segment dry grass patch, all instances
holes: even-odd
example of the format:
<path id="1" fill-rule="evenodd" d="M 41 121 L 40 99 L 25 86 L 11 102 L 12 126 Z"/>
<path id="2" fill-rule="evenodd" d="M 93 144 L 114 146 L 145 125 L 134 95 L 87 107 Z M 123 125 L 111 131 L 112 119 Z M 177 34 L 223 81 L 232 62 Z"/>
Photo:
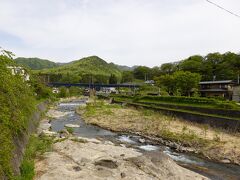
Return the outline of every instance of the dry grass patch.
<path id="1" fill-rule="evenodd" d="M 209 126 L 188 122 L 172 116 L 165 115 L 159 112 L 156 112 L 142 108 L 138 109 L 131 107 L 122 107 L 119 105 L 113 105 L 107 104 L 102 101 L 87 105 L 85 109 L 82 109 L 83 117 L 87 123 L 95 124 L 105 128 L 111 129 L 115 131 L 123 131 L 140 132 L 146 135 L 152 135 L 162 137 L 162 138 L 177 142 L 187 146 L 193 147 L 207 156 L 214 158 L 220 159 L 224 159 L 226 157 L 236 163 L 240 162 L 240 134 L 232 134 L 228 132 L 222 130 L 210 128 Z"/>

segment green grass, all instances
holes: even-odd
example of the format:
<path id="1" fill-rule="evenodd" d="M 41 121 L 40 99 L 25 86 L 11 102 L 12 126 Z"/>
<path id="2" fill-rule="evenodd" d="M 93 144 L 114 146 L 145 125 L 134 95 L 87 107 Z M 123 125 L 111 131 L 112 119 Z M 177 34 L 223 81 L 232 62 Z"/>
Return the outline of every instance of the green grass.
<path id="1" fill-rule="evenodd" d="M 220 100 L 212 98 L 196 97 L 173 96 L 135 96 L 117 95 L 111 95 L 116 99 L 128 101 L 137 102 L 143 102 L 162 103 L 176 105 L 187 106 L 198 107 L 202 107 L 220 109 L 227 109 L 240 110 L 240 106 L 235 103 L 236 102 L 230 101 Z"/>
<path id="2" fill-rule="evenodd" d="M 173 101 L 164 101 L 164 99 L 169 99 L 165 97 L 164 96 L 162 100 L 160 97 L 154 97 L 156 98 L 155 100 L 152 96 L 149 100 L 148 98 L 149 96 L 142 97 L 124 96 L 114 96 L 114 100 L 116 101 L 137 104 L 147 107 L 151 107 L 157 109 L 167 110 L 171 111 L 189 113 L 193 114 L 198 115 L 213 117 L 230 119 L 235 120 L 240 120 L 240 117 L 238 117 L 235 114 L 231 116 L 231 111 L 238 111 L 240 110 L 238 106 L 233 102 L 225 101 L 221 101 L 213 99 L 209 100 L 205 98 L 204 97 L 202 101 L 201 98 L 193 98 L 193 102 L 196 101 L 194 102 L 196 103 L 191 103 L 191 98 L 187 98 L 183 97 L 183 102 L 179 101 L 181 97 L 172 97 Z M 223 110 L 224 112 L 220 114 L 216 114 L 219 110 Z M 208 109 L 216 110 L 216 113 L 214 112 L 209 111 L 209 113 L 208 113 Z M 174 101 L 176 98 L 178 101 Z M 198 100 L 201 103 L 197 103 Z M 198 108 L 202 108 L 203 109 L 198 109 Z M 209 101 L 209 103 L 206 102 Z M 184 101 L 185 98 L 185 103 Z M 226 108 L 221 108 L 224 107 Z"/>
<path id="3" fill-rule="evenodd" d="M 121 108 L 121 106 L 116 104 L 110 104 L 112 105 L 107 104 L 102 101 L 95 101 L 97 102 L 87 104 L 87 106 L 85 108 L 86 110 L 84 114 L 87 117 L 89 117 L 97 115 L 96 113 L 100 110 L 102 114 L 108 115 L 112 115 L 113 113 L 112 109 L 117 108 Z"/>
<path id="4" fill-rule="evenodd" d="M 73 135 L 74 129 L 70 127 L 66 127 L 66 129 L 71 135 L 72 133 Z"/>
<path id="5" fill-rule="evenodd" d="M 162 114 L 161 112 L 157 112 L 151 109 L 142 108 L 138 111 L 142 114 L 139 116 L 146 120 L 147 121 L 151 121 L 151 119 L 154 119 L 159 117 L 160 116 L 162 121 L 165 121 L 161 124 L 160 122 L 159 126 L 154 126 L 150 123 L 146 122 L 146 124 L 143 129 L 143 132 L 148 133 L 152 133 L 156 128 L 158 132 L 158 136 L 159 136 L 167 140 L 169 140 L 173 142 L 177 142 L 184 145 L 188 146 L 201 147 L 205 147 L 212 144 L 213 142 L 209 140 L 201 138 L 194 132 L 190 130 L 185 127 L 180 133 L 171 131 L 167 128 L 171 125 L 171 122 L 175 120 L 175 117 L 171 115 L 172 116 Z M 91 114 L 92 117 L 97 117 L 97 114 L 101 114 L 101 115 L 105 114 L 105 110 L 108 109 L 112 110 L 112 111 L 116 108 L 124 108 L 119 105 L 113 104 L 109 104 L 111 105 L 105 104 L 107 105 L 102 105 L 100 109 L 99 106 L 95 105 L 96 106 L 92 105 L 90 106 L 86 109 L 85 113 L 90 113 L 94 110 L 94 114 Z M 114 118 L 113 116 L 115 115 L 112 114 L 107 114 L 111 116 L 108 116 Z M 126 118 L 130 118 L 131 119 L 130 115 L 128 114 Z M 103 102 L 99 102 L 100 105 Z"/>
<path id="6" fill-rule="evenodd" d="M 44 152 L 51 151 L 52 144 L 53 142 L 52 138 L 43 136 L 44 137 L 38 137 L 34 135 L 31 135 L 29 142 L 26 148 L 20 169 L 21 175 L 15 178 L 17 180 L 32 180 L 35 174 L 34 171 L 34 159 L 35 159 L 37 155 L 42 155 Z"/>
<path id="7" fill-rule="evenodd" d="M 195 115 L 206 116 L 211 117 L 222 118 L 234 120 L 240 120 L 240 118 L 227 117 L 225 116 L 212 114 L 202 113 L 194 111 L 187 110 L 181 109 L 175 109 L 171 108 L 161 107 L 154 105 L 149 105 L 141 103 L 138 103 L 128 102 L 128 104 L 133 105 L 149 108 L 152 108 L 158 110 L 163 110 L 175 112 L 180 112 L 187 113 Z M 124 101 L 117 99 L 114 100 L 117 102 L 124 102 Z"/>
<path id="8" fill-rule="evenodd" d="M 201 147 L 205 147 L 213 143 L 211 142 L 213 141 L 209 140 L 201 138 L 197 135 L 196 136 L 195 132 L 189 130 L 186 132 L 179 133 L 175 133 L 170 131 L 166 128 L 165 129 L 163 128 L 160 132 L 160 136 L 171 141 L 181 143 L 181 144 L 186 146 Z"/>

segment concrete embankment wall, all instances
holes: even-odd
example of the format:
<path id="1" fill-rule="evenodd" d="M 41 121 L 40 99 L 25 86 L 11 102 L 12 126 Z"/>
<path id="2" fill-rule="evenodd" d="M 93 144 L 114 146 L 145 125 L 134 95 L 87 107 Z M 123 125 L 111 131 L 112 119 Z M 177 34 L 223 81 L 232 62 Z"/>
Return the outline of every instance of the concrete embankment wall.
<path id="1" fill-rule="evenodd" d="M 150 109 L 157 111 L 160 111 L 166 114 L 171 115 L 175 115 L 175 116 L 187 121 L 202 124 L 207 124 L 215 128 L 219 128 L 234 132 L 240 132 L 240 120 L 236 120 L 230 117 L 216 117 L 211 114 L 204 114 L 192 112 L 184 112 L 180 110 L 176 109 L 169 109 L 162 107 L 160 107 L 149 105 L 137 103 L 127 103 L 128 105 L 136 107 L 142 107 Z M 113 100 L 113 102 L 118 103 L 123 103 L 120 101 Z"/>
<path id="2" fill-rule="evenodd" d="M 235 118 L 240 118 L 240 112 L 239 110 L 223 109 L 214 109 L 208 108 L 196 107 L 188 106 L 184 106 L 169 104 L 158 103 L 148 102 L 143 102 L 143 105 L 144 104 L 157 106 L 162 107 L 177 109 L 181 109 L 186 110 L 193 111 L 201 113 L 220 115 L 223 116 Z M 142 103 L 142 102 L 138 102 L 141 103 Z"/>
<path id="3" fill-rule="evenodd" d="M 23 158 L 25 148 L 28 142 L 29 138 L 32 133 L 36 131 L 38 124 L 41 118 L 42 113 L 44 113 L 47 109 L 48 101 L 44 102 L 43 102 L 38 105 L 36 110 L 29 121 L 28 129 L 14 138 L 14 149 L 12 161 L 12 165 L 13 171 L 15 175 L 19 175 L 20 173 L 20 168 L 21 162 Z"/>

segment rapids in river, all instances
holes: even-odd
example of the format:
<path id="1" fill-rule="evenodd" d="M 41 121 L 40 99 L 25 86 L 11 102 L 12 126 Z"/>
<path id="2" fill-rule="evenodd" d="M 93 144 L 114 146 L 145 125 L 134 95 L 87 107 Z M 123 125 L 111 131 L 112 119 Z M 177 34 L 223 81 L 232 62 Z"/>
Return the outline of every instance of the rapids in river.
<path id="1" fill-rule="evenodd" d="M 185 153 L 180 153 L 173 150 L 169 147 L 162 145 L 140 136 L 132 134 L 120 133 L 115 133 L 93 125 L 89 125 L 85 123 L 82 119 L 75 111 L 78 106 L 86 103 L 85 100 L 72 100 L 74 101 L 63 103 L 58 103 L 57 110 L 65 113 L 65 116 L 59 117 L 51 121 L 51 125 L 52 131 L 58 132 L 63 129 L 65 124 L 73 124 L 80 125 L 80 127 L 73 128 L 74 130 L 74 135 L 83 137 L 92 138 L 98 138 L 105 139 L 112 142 L 116 144 L 123 144 L 127 147 L 136 149 L 142 152 L 161 151 L 163 152 L 175 161 L 179 165 L 203 175 L 211 179 L 217 180 L 232 179 L 240 179 L 240 166 L 236 165 L 219 163 L 213 162 L 199 157 L 195 154 Z"/>

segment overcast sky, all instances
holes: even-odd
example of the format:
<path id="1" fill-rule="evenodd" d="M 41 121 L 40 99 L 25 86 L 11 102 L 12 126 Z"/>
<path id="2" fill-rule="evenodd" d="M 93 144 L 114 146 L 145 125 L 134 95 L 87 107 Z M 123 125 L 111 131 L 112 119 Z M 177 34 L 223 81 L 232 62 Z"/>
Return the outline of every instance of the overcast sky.
<path id="1" fill-rule="evenodd" d="M 188 57 L 195 54 L 205 55 L 210 52 L 220 52 L 222 53 L 227 51 L 240 52 L 240 19 L 206 2 L 206 0 L 0 0 L 0 46 L 7 50 L 14 52 L 17 56 L 45 58 L 57 62 L 67 62 L 91 55 L 96 55 L 106 60 L 106 61 L 124 65 L 136 65 L 158 66 L 163 63 L 177 61 Z M 238 14 L 240 14 L 240 0 L 211 0 Z"/>

